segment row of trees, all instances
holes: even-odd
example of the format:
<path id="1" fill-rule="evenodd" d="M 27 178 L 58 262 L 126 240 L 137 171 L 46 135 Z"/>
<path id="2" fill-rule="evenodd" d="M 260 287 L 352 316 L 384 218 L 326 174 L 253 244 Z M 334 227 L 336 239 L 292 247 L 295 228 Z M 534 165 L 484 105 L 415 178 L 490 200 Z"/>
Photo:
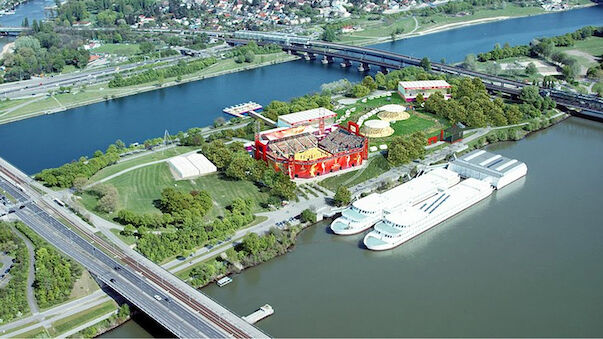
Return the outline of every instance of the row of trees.
<path id="1" fill-rule="evenodd" d="M 263 115 L 275 121 L 277 120 L 279 115 L 282 115 L 301 111 L 320 107 L 324 107 L 331 110 L 333 107 L 329 95 L 323 95 L 315 94 L 313 95 L 307 95 L 293 99 L 289 102 L 286 102 L 275 100 L 269 103 L 264 109 Z"/>
<path id="2" fill-rule="evenodd" d="M 181 60 L 177 65 L 167 67 L 158 69 L 153 69 L 137 74 L 125 78 L 119 74 L 115 75 L 113 79 L 109 83 L 109 87 L 115 88 L 116 87 L 123 87 L 141 84 L 156 81 L 162 81 L 167 78 L 177 77 L 197 72 L 217 62 L 215 58 L 212 57 L 194 61 L 187 63 Z"/>
<path id="3" fill-rule="evenodd" d="M 238 47 L 227 53 L 226 56 L 235 58 L 235 62 L 240 63 L 246 62 L 250 63 L 254 61 L 256 55 L 275 53 L 281 51 L 281 49 L 278 45 L 270 44 L 263 46 L 259 46 L 253 41 L 246 45 Z"/>
<path id="4" fill-rule="evenodd" d="M 161 13 L 158 2 L 151 0 L 121 0 L 117 1 L 103 0 L 71 0 L 58 5 L 57 14 L 54 20 L 60 23 L 70 25 L 78 21 L 82 21 L 90 18 L 95 14 L 98 24 L 102 26 L 125 25 L 130 25 L 136 23 L 138 15 L 150 16 L 159 16 Z"/>
<path id="5" fill-rule="evenodd" d="M 95 152 L 93 157 L 89 159 L 83 156 L 77 161 L 65 164 L 57 168 L 45 169 L 35 175 L 35 179 L 44 182 L 45 186 L 67 188 L 73 187 L 75 178 L 89 179 L 93 175 L 103 168 L 108 166 L 116 162 L 120 157 L 120 153 L 124 150 L 113 144 L 108 147 L 105 153 L 99 150 Z"/>
<path id="6" fill-rule="evenodd" d="M 426 57 L 421 61 L 422 67 L 407 67 L 400 70 L 396 70 L 384 75 L 382 72 L 377 72 L 374 77 L 374 78 L 368 75 L 359 83 L 345 88 L 349 88 L 346 94 L 351 97 L 355 97 L 357 98 L 366 96 L 376 89 L 389 90 L 397 90 L 399 81 L 429 80 L 442 79 L 443 75 L 438 75 L 428 72 L 431 66 L 430 62 Z M 337 87 L 330 85 L 324 87 L 329 91 L 330 87 L 341 88 L 346 85 L 343 83 L 339 83 Z M 328 94 L 333 93 L 330 91 L 325 93 Z"/>
<path id="7" fill-rule="evenodd" d="M 16 81 L 25 79 L 29 79 L 32 75 L 37 74 L 59 72 L 67 65 L 72 65 L 78 68 L 83 68 L 87 65 L 89 57 L 89 52 L 81 48 L 83 41 L 75 35 L 60 34 L 54 31 L 52 23 L 48 23 L 38 22 L 34 20 L 33 28 L 30 35 L 21 36 L 15 40 L 14 49 L 14 53 L 7 54 L 0 63 L 6 68 L 3 77 L 3 81 Z"/>
<path id="8" fill-rule="evenodd" d="M 83 271 L 81 266 L 71 259 L 63 255 L 34 232 L 22 223 L 14 225 L 31 240 L 35 247 L 35 272 L 34 291 L 37 303 L 41 308 L 45 308 L 56 305 L 65 301 L 69 298 L 75 282 L 81 275 Z"/>
<path id="9" fill-rule="evenodd" d="M 27 282 L 27 274 L 29 265 L 27 249 L 24 243 L 11 229 L 8 222 L 0 221 L 0 252 L 7 252 L 10 257 L 15 258 L 15 262 L 10 271 L 9 281 L 4 287 L 0 288 L 0 324 L 10 321 L 28 312 L 29 311 L 26 294 Z"/>

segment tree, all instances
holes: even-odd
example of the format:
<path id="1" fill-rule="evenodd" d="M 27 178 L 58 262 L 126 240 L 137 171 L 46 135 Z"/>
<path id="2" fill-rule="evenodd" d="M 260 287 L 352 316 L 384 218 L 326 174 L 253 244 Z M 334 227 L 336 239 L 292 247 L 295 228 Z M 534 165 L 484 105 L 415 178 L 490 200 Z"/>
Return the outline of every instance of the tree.
<path id="1" fill-rule="evenodd" d="M 139 43 L 139 48 L 141 52 L 141 54 L 148 54 L 154 51 L 155 49 L 154 45 L 150 42 L 146 41 Z"/>
<path id="2" fill-rule="evenodd" d="M 425 57 L 421 59 L 420 66 L 426 71 L 431 71 L 431 64 L 430 60 L 426 57 Z"/>
<path id="3" fill-rule="evenodd" d="M 387 85 L 387 81 L 385 75 L 381 72 L 380 71 L 375 74 L 375 82 L 377 86 L 377 88 L 384 89 L 386 89 Z"/>
<path id="4" fill-rule="evenodd" d="M 309 209 L 305 209 L 304 212 L 303 210 L 300 217 L 302 222 L 316 223 L 317 218 L 316 213 Z"/>
<path id="5" fill-rule="evenodd" d="M 73 188 L 78 192 L 82 192 L 84 187 L 87 185 L 88 181 L 85 177 L 76 177 L 73 181 Z"/>
<path id="6" fill-rule="evenodd" d="M 25 17 L 22 22 L 22 26 L 25 27 L 29 27 L 29 24 L 28 19 L 29 18 Z"/>
<path id="7" fill-rule="evenodd" d="M 461 66 L 462 67 L 468 70 L 475 70 L 477 65 L 476 58 L 474 54 L 467 54 Z"/>
<path id="8" fill-rule="evenodd" d="M 357 98 L 363 97 L 368 95 L 369 93 L 370 95 L 370 90 L 365 86 L 361 84 L 356 84 L 352 89 L 352 95 Z"/>
<path id="9" fill-rule="evenodd" d="M 536 75 L 538 72 L 538 70 L 536 66 L 533 62 L 531 62 L 526 66 L 525 71 L 527 75 L 532 76 Z"/>
<path id="10" fill-rule="evenodd" d="M 425 101 L 425 99 L 422 93 L 420 93 L 416 95 L 415 101 L 419 106 L 423 104 Z"/>
<path id="11" fill-rule="evenodd" d="M 117 208 L 118 202 L 118 197 L 117 193 L 110 193 L 102 196 L 103 197 L 98 200 L 98 204 L 97 207 L 100 211 L 108 213 L 114 212 Z"/>
<path id="12" fill-rule="evenodd" d="M 327 25 L 324 30 L 323 35 L 322 33 L 321 39 L 328 42 L 332 42 L 336 40 L 337 38 L 337 34 L 336 29 L 329 25 Z"/>
<path id="13" fill-rule="evenodd" d="M 126 224 L 121 232 L 122 235 L 127 236 L 131 236 L 136 232 L 136 228 L 131 224 Z"/>
<path id="14" fill-rule="evenodd" d="M 365 76 L 362 81 L 362 85 L 366 87 L 371 91 L 373 91 L 377 89 L 377 85 L 374 79 L 370 76 Z"/>
<path id="15" fill-rule="evenodd" d="M 351 200 L 351 194 L 349 190 L 344 186 L 339 186 L 334 197 L 335 204 L 338 206 L 344 206 L 349 204 Z"/>

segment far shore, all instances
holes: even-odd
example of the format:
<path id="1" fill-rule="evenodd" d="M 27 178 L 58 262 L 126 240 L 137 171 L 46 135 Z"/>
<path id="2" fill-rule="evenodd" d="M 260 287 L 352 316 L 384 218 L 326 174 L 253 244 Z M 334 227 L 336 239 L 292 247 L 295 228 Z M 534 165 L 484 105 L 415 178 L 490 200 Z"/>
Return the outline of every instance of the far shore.
<path id="1" fill-rule="evenodd" d="M 0 125 L 47 114 L 53 114 L 75 108 L 137 94 L 187 83 L 204 79 L 253 69 L 299 59 L 299 57 L 291 55 L 282 59 L 270 61 L 254 65 L 243 65 L 239 67 L 228 70 L 221 71 L 211 74 L 186 78 L 179 81 L 169 81 L 159 86 L 150 84 L 129 89 L 125 87 L 123 92 L 107 98 L 102 97 L 87 101 L 84 101 L 50 110 L 41 110 L 17 116 L 9 119 L 1 120 Z M 548 14 L 557 12 L 544 12 L 544 13 L 513 16 L 500 16 L 484 18 L 445 24 L 438 26 L 428 28 L 422 31 L 420 26 L 417 31 L 397 36 L 395 40 L 390 37 L 380 37 L 363 41 L 356 45 L 363 46 L 399 40 L 421 36 L 469 26 L 522 17 L 541 15 Z M 4 46 L 0 56 L 13 47 L 14 43 L 9 43 Z M 568 11 L 597 5 L 596 4 L 579 5 L 565 11 Z"/>

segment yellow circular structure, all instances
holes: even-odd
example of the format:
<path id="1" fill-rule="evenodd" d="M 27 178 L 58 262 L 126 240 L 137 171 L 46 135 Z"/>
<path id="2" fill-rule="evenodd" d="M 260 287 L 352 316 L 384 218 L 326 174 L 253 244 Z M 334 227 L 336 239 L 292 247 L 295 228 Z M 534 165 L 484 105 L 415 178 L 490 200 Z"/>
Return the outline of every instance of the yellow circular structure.
<path id="1" fill-rule="evenodd" d="M 397 121 L 409 119 L 410 115 L 406 110 L 406 107 L 401 105 L 395 104 L 389 104 L 379 108 L 380 112 L 381 111 L 378 115 L 379 118 L 386 121 Z"/>
<path id="2" fill-rule="evenodd" d="M 392 135 L 395 131 L 389 126 L 389 122 L 382 120 L 367 120 L 363 125 L 361 129 L 361 133 L 367 137 L 372 138 L 386 137 Z"/>

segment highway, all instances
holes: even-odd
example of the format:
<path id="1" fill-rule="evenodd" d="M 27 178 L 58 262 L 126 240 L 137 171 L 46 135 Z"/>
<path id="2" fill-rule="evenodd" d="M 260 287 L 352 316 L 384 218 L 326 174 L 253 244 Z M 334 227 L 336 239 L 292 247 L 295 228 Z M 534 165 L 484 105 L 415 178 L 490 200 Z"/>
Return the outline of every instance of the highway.
<path id="1" fill-rule="evenodd" d="M 13 209 L 15 214 L 37 233 L 67 255 L 75 259 L 98 278 L 178 337 L 235 337 L 239 338 L 266 337 L 266 335 L 219 305 L 199 302 L 200 293 L 193 289 L 187 290 L 172 282 L 175 277 L 165 277 L 161 268 L 153 269 L 149 268 L 147 263 L 143 263 L 118 251 L 104 240 L 75 224 L 55 206 L 50 198 L 28 193 L 25 189 L 27 183 L 12 173 L 5 167 L 0 167 L 0 171 L 4 177 L 0 176 L 0 187 L 17 199 L 18 203 Z M 69 223 L 72 228 L 66 226 L 51 214 L 59 215 L 62 221 Z"/>
<path id="2" fill-rule="evenodd" d="M 47 94 L 49 91 L 58 89 L 60 87 L 66 87 L 75 86 L 79 84 L 86 84 L 88 85 L 110 81 L 108 77 L 114 74 L 129 71 L 141 66 L 165 62 L 171 65 L 176 63 L 181 60 L 189 57 L 178 55 L 154 60 L 150 60 L 118 66 L 99 68 L 77 72 L 56 75 L 48 77 L 38 77 L 26 80 L 5 83 L 0 85 L 0 97 L 5 98 L 19 98 L 43 94 Z"/>

